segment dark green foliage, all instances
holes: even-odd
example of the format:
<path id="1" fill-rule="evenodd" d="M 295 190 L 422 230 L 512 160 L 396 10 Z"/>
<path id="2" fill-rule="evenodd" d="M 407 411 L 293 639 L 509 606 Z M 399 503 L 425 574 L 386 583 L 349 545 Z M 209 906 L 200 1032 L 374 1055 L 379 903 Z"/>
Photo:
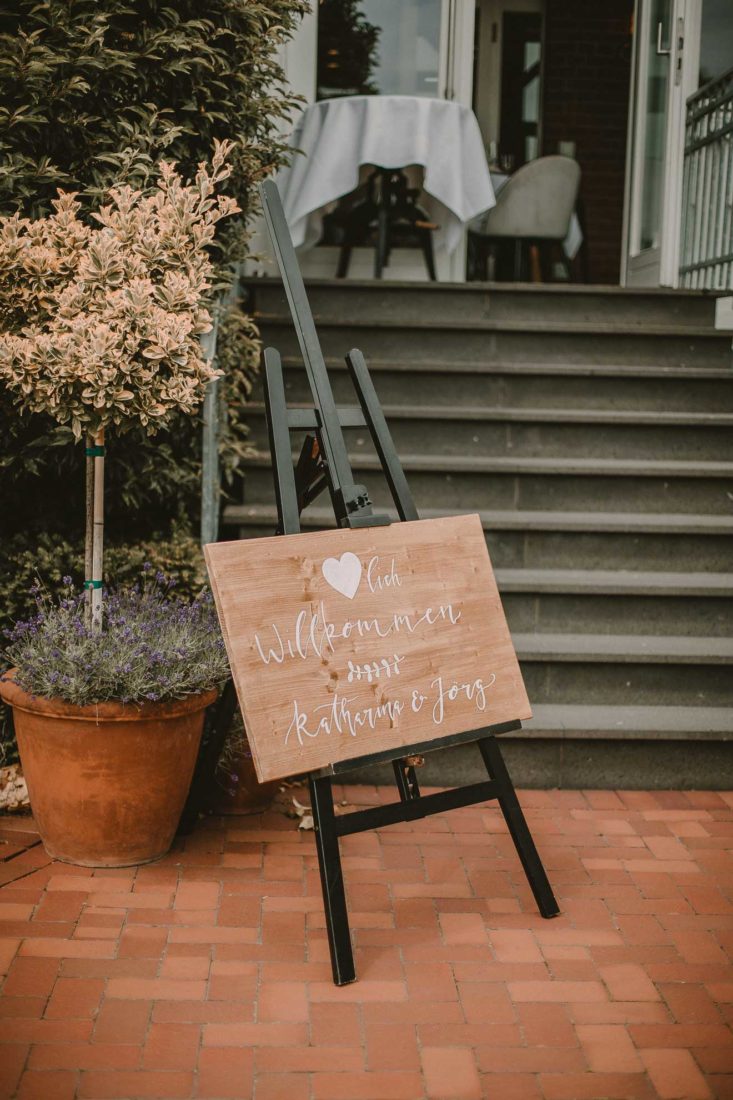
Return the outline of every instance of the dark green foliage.
<path id="1" fill-rule="evenodd" d="M 94 201 L 108 184 L 120 180 L 142 187 L 151 182 L 158 159 L 175 160 L 186 177 L 211 155 L 214 138 L 238 140 L 227 190 L 237 199 L 244 216 L 222 234 L 219 259 L 224 266 L 242 257 L 246 247 L 245 218 L 252 210 L 255 183 L 283 160 L 287 149 L 278 136 L 278 121 L 288 116 L 295 102 L 284 86 L 276 52 L 309 4 L 304 0 L 169 0 L 163 4 L 152 0 L 16 0 L 0 6 L 0 214 L 45 215 L 58 188 L 78 191 Z M 6 393 L 0 394 L 0 629 L 32 612 L 31 585 L 39 578 L 54 592 L 66 573 L 81 582 L 84 466 L 81 447 L 72 441 L 69 432 L 38 416 L 20 416 Z M 145 560 L 178 578 L 178 591 L 195 596 L 206 579 L 197 542 L 184 532 L 198 522 L 200 494 L 200 423 L 180 417 L 151 440 L 141 431 L 108 440 L 105 578 L 120 586 L 139 579 Z M 259 360 L 258 332 L 250 320 L 239 313 L 227 318 L 220 333 L 220 360 L 228 375 L 222 387 L 230 425 L 221 439 L 224 475 L 230 479 L 246 445 L 239 409 Z M 150 537 L 170 530 L 169 539 Z"/>
<path id="2" fill-rule="evenodd" d="M 63 577 L 69 575 L 77 586 L 83 581 L 83 537 L 73 542 L 44 532 L 32 540 L 21 534 L 0 540 L 0 651 L 4 632 L 17 620 L 27 618 L 33 613 L 34 603 L 30 588 L 39 583 L 54 596 L 61 591 Z M 182 528 L 174 526 L 171 536 L 163 539 L 149 538 L 132 543 L 119 541 L 111 542 L 105 549 L 105 583 L 118 587 L 135 584 L 144 577 L 146 563 L 176 580 L 176 595 L 193 598 L 208 584 L 205 566 L 199 543 Z"/>
<path id="3" fill-rule="evenodd" d="M 200 428 L 196 422 L 178 415 L 167 429 L 150 439 L 141 428 L 133 429 L 123 437 L 110 435 L 106 473 L 105 514 L 109 538 L 154 530 L 165 531 L 176 518 L 196 520 L 200 490 Z M 30 544 L 41 533 L 52 531 L 63 537 L 73 538 L 81 533 L 84 513 L 84 443 L 75 443 L 68 428 L 58 428 L 41 416 L 20 415 L 15 408 L 4 419 L 9 436 L 0 453 L 0 476 L 2 480 L 2 506 L 0 524 L 3 540 L 21 532 Z"/>
<path id="4" fill-rule="evenodd" d="M 0 211 L 8 213 L 20 207 L 27 214 L 46 213 L 58 187 L 94 195 L 117 178 L 144 186 L 161 156 L 177 161 L 184 176 L 192 175 L 198 162 L 209 158 L 215 138 L 238 140 L 229 188 L 246 214 L 251 208 L 254 183 L 283 158 L 285 147 L 273 131 L 278 119 L 288 116 L 295 100 L 285 89 L 276 56 L 278 45 L 292 33 L 298 18 L 309 6 L 306 0 L 178 0 L 159 3 L 155 0 L 16 0 L 0 7 Z"/>
<path id="5" fill-rule="evenodd" d="M 58 188 L 80 191 L 94 202 L 103 188 L 118 179 L 143 187 L 153 182 L 155 163 L 162 158 L 176 161 L 185 176 L 192 176 L 199 161 L 210 159 L 214 138 L 237 141 L 226 190 L 236 198 L 245 216 L 252 211 L 255 183 L 284 159 L 286 147 L 278 135 L 278 121 L 288 116 L 296 101 L 284 86 L 276 52 L 309 5 L 305 0 L 214 0 L 204 5 L 192 0 L 127 0 L 17 0 L 0 6 L 0 214 L 19 210 L 31 216 L 47 213 Z M 67 431 L 40 417 L 22 416 L 0 390 L 0 538 L 21 531 L 56 531 L 75 539 L 83 520 L 83 460 Z M 141 431 L 108 440 L 106 511 L 110 537 L 166 530 L 178 516 L 197 524 L 200 504 L 200 423 L 179 417 L 151 440 Z M 244 315 L 226 321 L 220 340 L 220 359 L 228 373 L 223 392 L 229 415 L 222 439 L 222 466 L 229 480 L 247 445 L 239 411 L 260 357 L 257 329 Z M 219 243 L 222 268 L 244 255 L 246 238 L 244 217 L 230 220 Z"/>
<path id="6" fill-rule="evenodd" d="M 236 306 L 232 306 L 223 317 L 219 326 L 217 342 L 217 365 L 224 374 L 220 384 L 222 411 L 222 432 L 220 450 L 221 471 L 225 487 L 232 484 L 240 462 L 248 450 L 247 438 L 248 431 L 244 423 L 245 403 L 250 394 L 259 370 L 260 354 L 260 344 L 259 331 L 252 318 Z"/>

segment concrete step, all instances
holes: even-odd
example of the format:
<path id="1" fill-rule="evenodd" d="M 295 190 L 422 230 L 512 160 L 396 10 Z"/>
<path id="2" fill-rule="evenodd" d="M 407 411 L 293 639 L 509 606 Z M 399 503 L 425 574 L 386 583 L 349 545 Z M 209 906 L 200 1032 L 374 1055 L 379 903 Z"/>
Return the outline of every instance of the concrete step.
<path id="1" fill-rule="evenodd" d="M 523 724 L 523 733 L 530 738 L 560 737 L 570 740 L 586 739 L 637 740 L 733 740 L 733 708 L 716 707 L 612 706 L 541 704 L 533 708 L 533 718 Z"/>
<path id="2" fill-rule="evenodd" d="M 590 635 L 640 635 L 654 632 L 655 636 L 704 637 L 727 638 L 733 618 L 733 574 L 553 569 L 496 569 L 496 576 L 508 622 L 513 633 L 526 634 L 580 633 Z"/>
<path id="3" fill-rule="evenodd" d="M 718 708 L 649 708 L 639 708 L 642 712 L 673 709 L 684 718 L 687 712 L 699 710 L 712 714 L 709 723 L 700 718 L 700 724 L 715 727 L 709 732 L 696 733 L 692 714 L 689 731 L 660 730 L 645 736 L 643 728 L 636 737 L 632 728 L 617 737 L 600 728 L 596 737 L 593 728 L 575 731 L 571 728 L 541 731 L 535 737 L 532 727 L 501 737 L 502 754 L 517 788 L 660 790 L 729 790 L 733 784 L 733 755 L 728 731 L 716 729 L 726 721 L 715 717 Z M 484 781 L 486 772 L 476 745 L 469 744 L 428 753 L 417 777 L 423 786 L 457 786 Z M 353 772 L 353 781 L 392 786 L 394 781 L 390 765 Z M 602 707 L 608 718 L 608 726 L 625 708 Z M 655 725 L 664 720 L 649 717 Z"/>
<path id="4" fill-rule="evenodd" d="M 733 640 L 723 637 L 611 633 L 528 633 L 514 632 L 513 636 L 528 693 L 533 706 L 544 704 L 615 706 L 713 706 L 733 707 Z"/>
<path id="5" fill-rule="evenodd" d="M 401 455 L 419 511 L 424 507 L 464 511 L 518 508 L 522 510 L 542 509 L 668 513 L 675 512 L 729 515 L 733 489 L 733 462 L 669 461 L 578 458 L 537 458 Z M 269 454 L 255 453 L 244 462 L 246 504 L 269 503 L 274 499 Z M 368 486 L 372 500 L 381 507 L 390 503 L 376 455 L 352 454 L 351 459 L 357 479 Z"/>
<path id="6" fill-rule="evenodd" d="M 569 531 L 583 533 L 627 533 L 635 535 L 653 534 L 733 535 L 733 515 L 649 514 L 614 512 L 571 512 L 532 510 L 485 511 L 474 509 L 463 514 L 479 514 L 485 530 L 534 531 Z M 271 534 L 276 522 L 276 511 L 273 505 L 229 505 L 224 513 L 230 524 L 252 522 L 254 526 L 264 526 L 263 534 Z M 328 506 L 313 504 L 302 515 L 303 526 L 316 529 L 335 526 L 332 509 Z M 420 514 L 423 519 L 459 514 L 454 509 L 423 508 Z M 389 515 L 396 521 L 397 514 L 394 508 L 388 508 Z"/>
<path id="7" fill-rule="evenodd" d="M 733 570 L 733 516 L 649 515 L 642 513 L 572 513 L 537 511 L 480 512 L 494 568 L 583 569 L 676 570 L 682 561 L 694 563 L 696 569 L 719 573 Z M 236 531 L 238 537 L 260 537 L 272 534 L 276 526 L 275 503 L 264 504 L 230 505 L 224 511 L 224 529 Z M 315 503 L 302 514 L 303 530 L 316 530 L 334 526 L 332 510 Z M 454 514 L 456 509 L 421 509 L 421 517 L 425 519 Z M 388 509 L 390 515 L 396 520 L 395 509 Z"/>
<path id="8" fill-rule="evenodd" d="M 613 321 L 633 324 L 664 324 L 668 326 L 714 323 L 715 295 L 703 292 L 673 291 L 655 288 L 626 289 L 618 287 L 521 284 L 435 284 L 334 279 L 330 280 L 307 280 L 307 292 L 315 319 L 358 319 L 366 314 L 375 324 L 382 320 L 418 321 L 426 316 L 454 320 L 519 319 Z M 280 279 L 267 280 L 257 279 L 247 283 L 254 309 L 267 313 L 284 312 L 287 307 Z"/>
<path id="9" fill-rule="evenodd" d="M 680 410 L 673 411 L 584 409 L 566 408 L 553 409 L 525 407 L 481 407 L 461 405 L 440 406 L 416 404 L 406 406 L 395 404 L 383 404 L 382 409 L 386 418 L 395 417 L 401 419 L 427 421 L 455 420 L 466 423 L 478 422 L 543 423 L 557 424 L 574 423 L 598 425 L 626 425 L 643 427 L 659 425 L 702 428 L 719 427 L 733 427 L 733 412 L 713 411 L 700 412 Z M 255 418 L 263 417 L 265 409 L 261 401 L 253 401 L 247 405 L 247 414 Z M 309 410 L 314 406 L 307 402 L 291 403 L 291 408 Z M 359 413 L 358 405 L 340 406 L 351 413 Z"/>
<path id="10" fill-rule="evenodd" d="M 499 361 L 506 362 L 588 363 L 605 364 L 666 364 L 676 367 L 723 368 L 731 364 L 731 337 L 708 326 L 682 326 L 672 329 L 664 325 L 638 325 L 633 332 L 628 324 L 581 322 L 492 321 L 464 323 L 460 321 L 427 320 L 415 325 L 396 320 L 375 324 L 363 314 L 361 319 L 348 323 L 320 320 L 318 332 L 324 356 L 340 357 L 353 347 L 360 348 L 368 358 L 445 359 L 467 363 Z M 298 353 L 297 337 L 288 314 L 258 316 L 264 342 L 276 347 L 282 355 L 291 356 Z"/>
<path id="11" fill-rule="evenodd" d="M 519 736 L 505 740 L 516 779 L 540 785 L 621 782 L 629 786 L 652 765 L 660 783 L 718 785 L 733 782 L 733 766 L 725 751 L 733 730 L 733 641 L 729 638 L 733 607 L 733 451 L 733 377 L 730 335 L 714 331 L 714 295 L 593 287 L 358 283 L 327 280 L 307 286 L 337 402 L 353 407 L 355 399 L 343 358 L 352 346 L 364 351 L 422 517 L 479 511 L 535 716 Z M 280 284 L 257 281 L 252 297 L 266 341 L 283 354 L 288 401 L 312 402 Z M 276 519 L 261 407 L 252 407 L 256 452 L 246 464 L 245 503 L 226 510 L 226 521 L 244 535 L 271 533 Z M 347 433 L 356 479 L 366 484 L 378 511 L 392 506 L 366 430 Z M 318 502 L 303 514 L 304 530 L 330 525 L 329 508 Z M 426 766 L 426 782 L 453 782 L 448 762 L 462 757 L 459 749 L 441 757 L 435 777 Z"/>
<path id="12" fill-rule="evenodd" d="M 398 454 L 421 452 L 426 455 L 493 455 L 631 458 L 715 459 L 720 456 L 733 455 L 733 413 L 640 412 L 575 409 L 495 409 L 463 406 L 385 405 L 384 410 Z M 263 404 L 256 402 L 246 411 L 254 447 L 265 450 L 268 438 Z M 347 444 L 355 453 L 372 450 L 373 445 L 367 429 L 345 429 Z"/>
<path id="13" fill-rule="evenodd" d="M 418 358 L 414 360 L 370 359 L 369 366 L 380 401 L 387 406 L 410 407 L 416 400 L 420 405 L 490 409 L 513 408 L 556 410 L 592 409 L 613 411 L 670 412 L 733 412 L 733 372 L 730 367 L 702 369 L 662 367 L 658 365 L 539 363 L 476 362 L 468 364 Z M 298 356 L 284 358 L 287 399 L 294 403 L 311 401 L 307 379 Z M 337 402 L 348 405 L 355 403 L 354 391 L 343 359 L 331 358 L 326 362 Z"/>
<path id="14" fill-rule="evenodd" d="M 733 461 L 690 461 L 662 460 L 653 462 L 628 459 L 555 458 L 544 460 L 529 458 L 496 456 L 490 457 L 460 456 L 442 456 L 436 459 L 427 455 L 414 453 L 400 458 L 404 468 L 419 471 L 438 469 L 445 472 L 466 473 L 504 473 L 508 472 L 572 474 L 578 476 L 641 476 L 665 478 L 729 479 L 733 474 Z M 366 454 L 350 454 L 349 458 L 355 470 L 368 470 L 380 468 L 378 456 Z M 253 465 L 269 465 L 269 455 L 261 451 L 252 454 L 248 461 Z M 293 460 L 297 459 L 297 453 L 293 452 Z"/>
<path id="15" fill-rule="evenodd" d="M 733 639 L 680 636 L 636 635 L 596 635 L 561 633 L 546 634 L 514 634 L 512 639 L 522 662 L 553 662 L 634 664 L 695 665 L 733 665 Z"/>
<path id="16" fill-rule="evenodd" d="M 680 535 L 671 517 L 661 517 L 658 526 L 669 533 L 651 533 L 647 516 L 625 516 L 616 525 L 601 515 L 599 526 L 611 527 L 610 533 L 588 532 L 591 517 L 570 515 L 565 532 L 553 528 L 563 516 L 541 513 L 533 528 L 533 513 L 522 513 L 525 529 L 513 530 L 518 514 L 498 514 L 499 527 L 491 516 L 482 516 L 489 548 L 510 628 L 519 631 L 564 631 L 572 629 L 590 633 L 641 632 L 651 628 L 660 633 L 724 636 L 730 632 L 733 609 L 733 519 L 715 517 L 692 517 L 687 534 Z M 239 538 L 271 535 L 276 526 L 275 505 L 231 506 L 226 515 L 228 523 L 237 522 Z M 328 508 L 311 507 L 302 516 L 304 531 L 334 527 Z M 699 572 L 675 571 L 684 560 L 694 562 Z M 698 533 L 713 530 L 719 535 Z M 709 519 L 722 521 L 711 526 Z"/>
<path id="17" fill-rule="evenodd" d="M 692 598 L 687 594 L 656 584 L 646 594 L 641 587 L 618 594 L 593 591 L 591 587 L 581 587 L 579 591 L 565 591 L 548 588 L 537 592 L 531 587 L 501 588 L 505 615 L 513 632 L 554 632 L 559 635 L 569 631 L 592 635 L 642 634 L 668 635 L 682 637 L 707 637 L 724 638 L 729 636 L 733 617 L 733 586 Z M 731 576 L 713 572 L 712 576 Z"/>
<path id="18" fill-rule="evenodd" d="M 733 708 L 709 706 L 572 705 L 547 703 L 534 706 L 535 717 L 517 734 L 501 737 L 502 752 L 517 787 L 576 789 L 624 789 L 729 790 L 733 784 L 733 755 L 731 748 Z M 486 773 L 475 744 L 428 753 L 418 775 L 422 785 L 458 785 L 482 781 Z M 391 769 L 385 767 L 379 772 L 373 768 L 360 775 L 361 781 L 391 783 Z"/>
<path id="19" fill-rule="evenodd" d="M 733 597 L 733 573 L 687 572 L 653 572 L 614 570 L 542 569 L 504 569 L 496 569 L 496 577 L 502 592 L 563 593 L 617 596 L 638 595 L 671 595 L 679 597 Z"/>

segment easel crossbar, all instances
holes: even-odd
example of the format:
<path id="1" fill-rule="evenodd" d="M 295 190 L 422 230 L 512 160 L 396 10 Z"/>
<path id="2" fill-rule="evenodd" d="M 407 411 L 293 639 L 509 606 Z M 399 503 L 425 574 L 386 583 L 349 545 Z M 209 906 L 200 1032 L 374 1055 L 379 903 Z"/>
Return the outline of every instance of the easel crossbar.
<path id="1" fill-rule="evenodd" d="M 462 787 L 439 792 L 429 795 L 421 795 L 415 799 L 370 808 L 335 817 L 335 832 L 340 837 L 392 824 L 415 820 L 438 813 L 498 798 L 500 792 L 497 784 L 493 781 L 484 781 Z"/>
<path id="2" fill-rule="evenodd" d="M 385 750 L 360 757 L 352 757 L 311 773 L 314 778 L 327 777 L 335 778 L 361 768 L 384 764 L 410 756 L 420 756 L 444 748 L 474 743 L 486 738 L 516 731 L 522 728 L 521 721 L 515 720 L 489 726 L 480 730 L 468 731 L 461 734 L 452 734 L 422 742 L 402 746 L 398 749 Z"/>
<path id="3" fill-rule="evenodd" d="M 288 429 L 299 431 L 317 430 L 321 428 L 321 421 L 315 409 L 311 408 L 288 407 L 287 411 Z M 338 407 L 336 411 L 342 428 L 362 428 L 367 426 L 363 412 L 358 407 Z"/>

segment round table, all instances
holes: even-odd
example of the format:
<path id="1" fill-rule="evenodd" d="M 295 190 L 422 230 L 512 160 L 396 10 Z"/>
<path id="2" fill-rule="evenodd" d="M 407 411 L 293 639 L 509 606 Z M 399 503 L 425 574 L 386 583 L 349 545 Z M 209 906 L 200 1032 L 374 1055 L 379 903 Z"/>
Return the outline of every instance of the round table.
<path id="1" fill-rule="evenodd" d="M 354 96 L 319 101 L 306 108 L 290 140 L 295 151 L 290 165 L 279 173 L 277 180 L 287 221 L 296 247 L 307 248 L 320 240 L 322 219 L 329 206 L 358 187 L 362 166 L 397 169 L 418 166 L 421 170 L 422 202 L 439 228 L 434 236 L 436 245 L 452 253 L 462 240 L 464 228 L 472 220 L 496 204 L 479 125 L 472 111 L 452 101 L 422 97 L 392 96 Z"/>

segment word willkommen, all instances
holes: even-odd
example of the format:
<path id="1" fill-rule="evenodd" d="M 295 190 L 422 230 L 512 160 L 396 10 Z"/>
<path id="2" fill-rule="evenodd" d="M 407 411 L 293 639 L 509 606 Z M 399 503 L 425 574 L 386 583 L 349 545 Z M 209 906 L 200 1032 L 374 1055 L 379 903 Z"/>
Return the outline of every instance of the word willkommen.
<path id="1" fill-rule="evenodd" d="M 255 634 L 255 645 L 262 661 L 266 665 L 273 661 L 280 664 L 289 659 L 306 659 L 312 655 L 320 658 L 327 651 L 334 651 L 334 640 L 348 639 L 352 636 L 386 638 L 403 632 L 411 635 L 424 626 L 432 626 L 442 621 L 454 626 L 461 620 L 461 612 L 449 604 L 427 609 L 421 613 L 412 615 L 397 612 L 387 618 L 378 618 L 346 620 L 340 627 L 328 617 L 322 600 L 316 613 L 303 610 L 298 613 L 292 632 L 284 637 L 275 623 L 271 625 L 272 637 L 270 643 L 263 645 L 259 634 Z"/>

